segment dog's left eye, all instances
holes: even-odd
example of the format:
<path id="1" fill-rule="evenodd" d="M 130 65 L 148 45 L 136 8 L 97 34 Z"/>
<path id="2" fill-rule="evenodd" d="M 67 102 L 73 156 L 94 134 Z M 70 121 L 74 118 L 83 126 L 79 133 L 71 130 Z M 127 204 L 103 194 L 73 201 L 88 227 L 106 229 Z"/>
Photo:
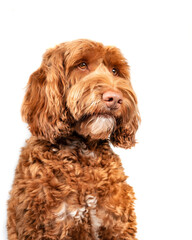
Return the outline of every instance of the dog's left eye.
<path id="1" fill-rule="evenodd" d="M 86 62 L 83 62 L 79 64 L 78 67 L 83 70 L 86 70 L 88 67 Z"/>
<path id="2" fill-rule="evenodd" d="M 116 76 L 118 75 L 118 69 L 117 68 L 113 68 L 112 71 L 113 75 Z"/>

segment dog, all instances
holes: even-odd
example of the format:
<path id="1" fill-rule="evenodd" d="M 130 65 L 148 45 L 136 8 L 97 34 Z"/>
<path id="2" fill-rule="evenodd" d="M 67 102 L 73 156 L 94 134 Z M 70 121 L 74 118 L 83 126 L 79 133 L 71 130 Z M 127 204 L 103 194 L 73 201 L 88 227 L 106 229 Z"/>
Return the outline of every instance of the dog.
<path id="1" fill-rule="evenodd" d="M 126 182 L 126 177 L 119 157 L 111 149 L 110 144 L 127 149 L 135 145 L 135 134 L 138 128 L 140 121 L 137 99 L 130 81 L 129 65 L 119 49 L 112 46 L 105 46 L 101 43 L 83 39 L 62 43 L 53 48 L 46 50 L 40 68 L 30 76 L 21 110 L 23 120 L 28 123 L 31 135 L 22 149 L 18 165 L 16 169 L 14 181 L 8 202 L 8 208 L 7 227 L 9 240 L 67 240 L 71 239 L 78 240 L 98 239 L 109 240 L 135 240 L 137 231 L 134 205 L 135 195 L 133 189 Z"/>

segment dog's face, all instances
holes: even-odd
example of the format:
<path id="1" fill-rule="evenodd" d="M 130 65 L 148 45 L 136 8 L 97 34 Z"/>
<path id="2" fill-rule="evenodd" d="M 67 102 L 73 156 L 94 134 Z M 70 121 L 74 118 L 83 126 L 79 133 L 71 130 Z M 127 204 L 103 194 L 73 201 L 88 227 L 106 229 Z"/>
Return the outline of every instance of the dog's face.
<path id="1" fill-rule="evenodd" d="M 24 119 L 28 124 L 33 135 L 41 136 L 46 138 L 53 142 L 59 138 L 71 135 L 75 132 L 85 137 L 93 140 L 102 139 L 110 139 L 113 145 L 128 148 L 135 144 L 135 133 L 138 127 L 139 116 L 136 97 L 131 85 L 129 73 L 129 68 L 126 60 L 118 49 L 114 47 L 106 47 L 99 43 L 87 40 L 78 40 L 70 42 L 63 43 L 47 51 L 44 55 L 41 67 L 35 72 L 31 76 L 29 80 L 27 90 L 22 107 L 22 115 Z"/>

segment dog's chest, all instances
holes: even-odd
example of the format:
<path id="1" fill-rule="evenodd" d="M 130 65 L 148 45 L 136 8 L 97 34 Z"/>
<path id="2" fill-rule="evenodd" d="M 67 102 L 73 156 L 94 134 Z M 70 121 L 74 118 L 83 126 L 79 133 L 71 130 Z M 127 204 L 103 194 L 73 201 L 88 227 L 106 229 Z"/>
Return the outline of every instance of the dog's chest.
<path id="1" fill-rule="evenodd" d="M 99 230 L 102 225 L 103 219 L 105 219 L 106 212 L 113 208 L 111 200 L 115 194 L 118 194 L 120 184 L 126 180 L 119 158 L 110 149 L 109 145 L 103 145 L 94 151 L 77 141 L 62 147 L 60 149 L 56 154 L 58 159 L 55 164 L 53 164 L 55 178 L 60 186 L 58 189 L 63 189 L 63 191 L 59 194 L 61 197 L 58 202 L 57 206 L 54 210 L 55 218 L 58 223 L 62 224 L 67 221 L 74 221 L 79 224 L 82 225 L 88 224 L 91 228 L 93 239 L 99 239 L 98 236 Z M 113 201 L 117 201 L 117 197 L 114 197 Z"/>
<path id="2" fill-rule="evenodd" d="M 68 156 L 65 156 L 64 164 L 60 166 L 60 170 L 64 174 L 59 176 L 59 181 L 63 183 L 69 190 L 68 197 L 64 197 L 63 201 L 60 205 L 55 211 L 56 219 L 59 223 L 72 219 L 76 222 L 81 224 L 85 224 L 85 222 L 89 222 L 91 226 L 91 231 L 93 235 L 93 239 L 98 239 L 98 230 L 102 224 L 101 209 L 101 199 L 106 195 L 107 195 L 110 189 L 110 172 L 108 167 L 103 163 L 104 159 L 103 153 L 96 151 L 92 151 L 87 148 L 74 149 L 72 145 L 68 148 L 66 148 L 62 151 L 68 151 Z M 73 159 L 70 157 L 73 156 Z"/>
<path id="3" fill-rule="evenodd" d="M 73 158 L 72 162 L 71 159 L 70 155 L 69 158 L 65 158 L 65 163 L 62 167 L 63 175 L 62 177 L 65 184 L 69 185 L 73 188 L 78 191 L 79 194 L 83 193 L 92 194 L 96 192 L 97 194 L 102 195 L 102 192 L 106 192 L 106 187 L 109 183 L 109 172 L 110 174 L 109 168 L 107 168 L 104 163 L 103 165 L 104 159 L 104 157 L 102 153 L 97 151 L 93 151 L 86 148 L 81 148 L 72 153 L 73 154 Z M 102 187 L 105 186 L 105 189 Z"/>
<path id="4" fill-rule="evenodd" d="M 89 224 L 91 227 L 92 239 L 96 240 L 100 238 L 98 238 L 98 233 L 99 229 L 102 225 L 102 217 L 101 219 L 99 215 L 98 217 L 99 208 L 98 210 L 97 200 L 96 196 L 89 195 L 85 195 L 85 202 L 83 205 L 75 204 L 77 205 L 71 204 L 69 203 L 71 202 L 63 202 L 60 207 L 60 208 L 55 211 L 55 214 L 57 223 L 63 223 L 71 220 L 75 222 L 76 224 L 85 225 Z"/>
<path id="5" fill-rule="evenodd" d="M 124 182 L 126 179 L 119 157 L 113 153 L 108 144 L 99 145 L 101 146 L 95 149 L 87 147 L 85 144 L 78 141 L 68 142 L 68 145 L 62 146 L 56 154 L 56 162 L 51 161 L 51 168 L 53 168 L 54 175 L 58 182 L 63 185 L 70 188 L 72 192 L 76 192 L 79 196 L 96 195 L 100 198 L 108 195 L 111 190 L 111 186 L 115 183 Z"/>

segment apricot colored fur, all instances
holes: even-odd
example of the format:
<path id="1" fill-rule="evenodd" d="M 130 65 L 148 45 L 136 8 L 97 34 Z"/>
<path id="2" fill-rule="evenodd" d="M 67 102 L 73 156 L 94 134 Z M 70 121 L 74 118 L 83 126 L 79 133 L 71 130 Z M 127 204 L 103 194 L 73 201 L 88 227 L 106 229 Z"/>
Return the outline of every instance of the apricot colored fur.
<path id="1" fill-rule="evenodd" d="M 110 142 L 115 146 L 129 148 L 135 145 L 135 135 L 140 119 L 137 104 L 137 99 L 130 82 L 129 67 L 125 59 L 117 48 L 104 46 L 100 43 L 84 39 L 63 43 L 48 51 L 44 54 L 42 63 L 39 69 L 30 76 L 21 110 L 23 119 L 27 122 L 32 135 L 26 144 L 21 153 L 8 203 L 8 216 L 7 227 L 9 240 L 66 240 L 70 239 L 79 240 L 97 239 L 114 240 L 136 240 L 136 219 L 134 211 L 134 191 L 126 182 L 126 177 L 119 157 L 113 152 L 110 146 Z M 122 93 L 123 101 L 119 109 L 109 109 L 101 97 L 108 90 Z M 118 71 L 113 75 L 113 67 Z M 86 62 L 86 67 L 80 64 Z"/>

